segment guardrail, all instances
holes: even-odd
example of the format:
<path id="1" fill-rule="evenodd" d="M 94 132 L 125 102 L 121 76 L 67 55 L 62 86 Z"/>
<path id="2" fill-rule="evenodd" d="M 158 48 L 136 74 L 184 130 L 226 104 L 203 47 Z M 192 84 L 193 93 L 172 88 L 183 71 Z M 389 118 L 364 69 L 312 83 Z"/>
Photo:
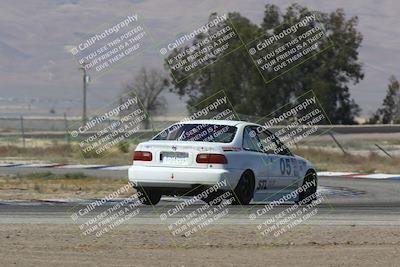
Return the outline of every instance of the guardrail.
<path id="1" fill-rule="evenodd" d="M 323 127 L 317 126 L 322 129 L 326 129 L 330 128 L 333 132 L 341 134 L 351 134 L 372 133 L 400 133 L 400 124 L 395 124 L 397 125 L 342 125 L 322 126 Z"/>

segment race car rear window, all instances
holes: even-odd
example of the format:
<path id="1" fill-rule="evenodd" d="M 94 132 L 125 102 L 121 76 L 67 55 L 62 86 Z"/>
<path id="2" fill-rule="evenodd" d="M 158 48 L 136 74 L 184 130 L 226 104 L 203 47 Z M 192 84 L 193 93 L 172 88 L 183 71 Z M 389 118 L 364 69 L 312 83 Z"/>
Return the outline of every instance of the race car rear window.
<path id="1" fill-rule="evenodd" d="M 204 124 L 176 124 L 163 131 L 158 134 L 153 140 L 164 140 L 187 141 L 215 142 L 222 143 L 228 143 L 232 141 L 236 133 L 237 129 L 236 127 L 226 125 Z"/>

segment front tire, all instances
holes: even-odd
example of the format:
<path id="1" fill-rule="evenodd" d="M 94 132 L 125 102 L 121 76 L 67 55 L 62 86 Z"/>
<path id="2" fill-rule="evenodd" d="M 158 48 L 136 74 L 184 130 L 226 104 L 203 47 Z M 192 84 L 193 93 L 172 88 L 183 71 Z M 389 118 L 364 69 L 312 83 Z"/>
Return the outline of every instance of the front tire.
<path id="1" fill-rule="evenodd" d="M 234 190 L 234 197 L 235 199 L 232 204 L 235 205 L 248 205 L 252 199 L 254 194 L 255 182 L 254 176 L 252 172 L 250 170 L 246 170 L 242 175 L 235 189 Z"/>
<path id="2" fill-rule="evenodd" d="M 308 182 L 310 182 L 315 181 L 315 185 L 312 186 L 307 188 L 306 190 L 299 193 L 299 199 L 297 203 L 305 204 L 309 204 L 313 201 L 317 199 L 316 193 L 317 191 L 317 177 L 315 172 L 313 171 L 307 171 L 307 172 L 303 180 L 303 182 L 302 186 L 303 186 Z"/>

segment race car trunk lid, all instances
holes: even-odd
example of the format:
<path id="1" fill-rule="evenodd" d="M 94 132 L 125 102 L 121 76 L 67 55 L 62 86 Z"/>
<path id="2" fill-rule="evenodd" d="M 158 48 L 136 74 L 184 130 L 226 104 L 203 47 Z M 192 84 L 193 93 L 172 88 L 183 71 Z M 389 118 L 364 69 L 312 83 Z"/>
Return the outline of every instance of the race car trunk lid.
<path id="1" fill-rule="evenodd" d="M 150 141 L 145 143 L 140 144 L 136 150 L 148 151 L 152 153 L 152 161 L 144 163 L 147 166 L 183 167 L 200 168 L 208 168 L 208 164 L 202 164 L 196 162 L 196 158 L 198 154 L 211 153 L 222 153 L 222 148 L 214 143 L 205 142 L 177 141 Z"/>

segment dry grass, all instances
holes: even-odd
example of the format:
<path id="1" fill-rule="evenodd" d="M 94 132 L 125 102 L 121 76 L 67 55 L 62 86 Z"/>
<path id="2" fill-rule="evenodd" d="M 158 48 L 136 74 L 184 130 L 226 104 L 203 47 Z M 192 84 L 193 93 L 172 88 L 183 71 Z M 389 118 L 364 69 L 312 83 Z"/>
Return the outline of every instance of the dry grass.
<path id="1" fill-rule="evenodd" d="M 41 161 L 68 164 L 98 164 L 121 165 L 127 165 L 131 163 L 133 147 L 125 148 L 125 146 L 122 150 L 118 148 L 112 148 L 103 155 L 98 155 L 95 153 L 89 153 L 83 154 L 77 145 L 53 144 L 53 145 L 29 147 L 24 148 L 19 146 L 12 145 L 0 146 L 0 158 L 11 160 Z"/>
<path id="2" fill-rule="evenodd" d="M 76 198 L 80 198 L 84 199 L 89 198 L 101 198 L 110 193 L 127 184 L 127 179 L 98 178 L 94 177 L 89 177 L 82 173 L 53 174 L 49 172 L 37 173 L 20 176 L 0 176 L 0 199 L 27 200 L 32 200 Z"/>
<path id="3" fill-rule="evenodd" d="M 45 156 L 52 155 L 50 156 L 56 155 L 60 157 L 71 157 L 74 152 L 72 146 L 66 145 L 39 146 L 35 147 L 30 147 L 24 148 L 19 146 L 12 145 L 0 146 L 0 157 L 18 157 L 23 156 L 30 157 L 35 156 L 40 158 Z"/>
<path id="4" fill-rule="evenodd" d="M 347 171 L 369 173 L 376 173 L 380 172 L 391 173 L 400 173 L 400 158 L 392 158 L 381 156 L 376 153 L 372 152 L 364 156 L 364 155 L 344 154 L 340 152 L 329 151 L 321 149 L 304 148 L 294 149 L 294 153 L 307 159 L 314 163 L 319 171 Z"/>

